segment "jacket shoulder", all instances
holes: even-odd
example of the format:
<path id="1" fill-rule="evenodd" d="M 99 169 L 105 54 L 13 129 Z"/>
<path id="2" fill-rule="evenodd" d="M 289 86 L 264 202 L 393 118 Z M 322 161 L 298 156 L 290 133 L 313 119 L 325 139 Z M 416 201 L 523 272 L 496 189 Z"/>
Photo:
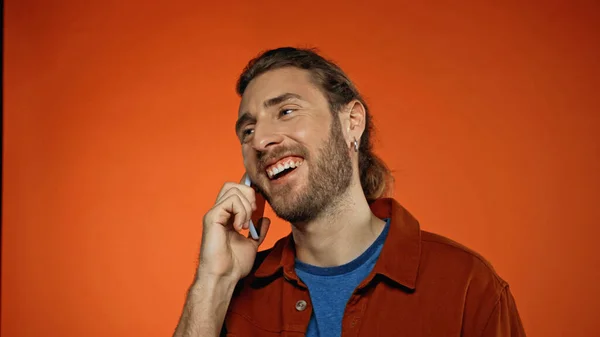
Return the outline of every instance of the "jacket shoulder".
<path id="1" fill-rule="evenodd" d="M 471 280 L 481 279 L 491 283 L 495 288 L 499 289 L 507 286 L 506 281 L 501 278 L 489 260 L 477 252 L 470 248 L 447 237 L 427 231 L 421 231 L 422 251 L 422 257 L 433 263 L 440 262 L 452 268 L 457 272 L 464 272 L 470 275 Z"/>

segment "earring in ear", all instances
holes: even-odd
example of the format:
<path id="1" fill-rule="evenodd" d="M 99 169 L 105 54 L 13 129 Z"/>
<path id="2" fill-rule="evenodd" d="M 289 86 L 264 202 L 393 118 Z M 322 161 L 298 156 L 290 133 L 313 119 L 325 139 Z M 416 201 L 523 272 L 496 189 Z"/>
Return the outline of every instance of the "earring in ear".
<path id="1" fill-rule="evenodd" d="M 355 137 L 353 144 L 355 152 L 358 152 L 358 143 Z"/>

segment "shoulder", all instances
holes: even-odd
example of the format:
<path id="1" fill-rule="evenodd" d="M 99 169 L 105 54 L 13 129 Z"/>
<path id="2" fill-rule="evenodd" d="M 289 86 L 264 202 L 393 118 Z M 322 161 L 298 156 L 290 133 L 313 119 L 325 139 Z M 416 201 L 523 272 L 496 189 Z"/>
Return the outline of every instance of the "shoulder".
<path id="1" fill-rule="evenodd" d="M 461 279 L 471 287 L 480 287 L 482 291 L 498 296 L 507 285 L 506 281 L 500 277 L 490 262 L 480 254 L 466 246 L 444 236 L 421 230 L 421 260 L 420 271 L 426 273 L 431 273 L 441 275 L 452 276 Z"/>
<path id="2" fill-rule="evenodd" d="M 501 283 L 506 282 L 499 277 L 492 264 L 483 256 L 479 253 L 468 247 L 451 239 L 441 235 L 421 230 L 422 254 L 427 254 L 429 258 L 441 260 L 448 263 L 461 265 L 467 265 L 478 268 L 482 272 L 489 274 L 495 278 Z"/>
<path id="3" fill-rule="evenodd" d="M 500 277 L 490 262 L 479 253 L 461 244 L 446 237 L 421 230 L 421 261 L 419 269 L 419 282 L 426 289 L 430 290 L 439 288 L 442 283 L 443 291 L 437 299 L 442 300 L 447 295 L 451 300 L 447 303 L 460 303 L 463 314 L 464 330 L 479 336 L 484 329 L 494 329 L 499 323 L 522 332 L 522 327 L 514 301 L 510 292 L 508 283 Z"/>

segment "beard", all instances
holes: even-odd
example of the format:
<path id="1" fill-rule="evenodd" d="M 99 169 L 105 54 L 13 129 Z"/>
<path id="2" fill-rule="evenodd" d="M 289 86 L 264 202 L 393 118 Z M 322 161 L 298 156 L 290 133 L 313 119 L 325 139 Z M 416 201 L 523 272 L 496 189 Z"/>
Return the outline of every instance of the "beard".
<path id="1" fill-rule="evenodd" d="M 308 151 L 304 148 L 293 149 L 298 154 L 303 154 L 305 159 L 305 165 L 308 164 L 308 185 L 302 190 L 294 193 L 291 185 L 286 185 L 279 189 L 276 197 L 266 194 L 264 196 L 277 216 L 291 223 L 299 223 L 311 221 L 318 217 L 326 210 L 331 210 L 350 186 L 353 170 L 350 155 L 341 130 L 341 125 L 338 118 L 334 116 L 328 140 L 319 151 L 315 161 L 309 160 Z"/>

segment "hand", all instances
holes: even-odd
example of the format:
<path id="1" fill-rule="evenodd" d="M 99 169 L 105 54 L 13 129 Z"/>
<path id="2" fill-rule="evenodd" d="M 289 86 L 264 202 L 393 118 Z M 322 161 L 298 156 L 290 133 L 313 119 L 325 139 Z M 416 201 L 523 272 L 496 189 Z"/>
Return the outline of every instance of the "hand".
<path id="1" fill-rule="evenodd" d="M 271 221 L 267 218 L 262 218 L 256 226 L 259 233 L 259 239 L 255 240 L 248 236 L 242 235 L 239 231 L 243 229 L 248 229 L 251 216 L 256 207 L 255 189 L 239 183 L 228 182 L 224 184 L 218 195 L 215 205 L 206 213 L 203 219 L 203 225 L 202 240 L 200 252 L 200 259 L 197 278 L 205 277 L 228 278 L 236 281 L 248 275 L 253 265 L 259 245 L 264 241 Z"/>

